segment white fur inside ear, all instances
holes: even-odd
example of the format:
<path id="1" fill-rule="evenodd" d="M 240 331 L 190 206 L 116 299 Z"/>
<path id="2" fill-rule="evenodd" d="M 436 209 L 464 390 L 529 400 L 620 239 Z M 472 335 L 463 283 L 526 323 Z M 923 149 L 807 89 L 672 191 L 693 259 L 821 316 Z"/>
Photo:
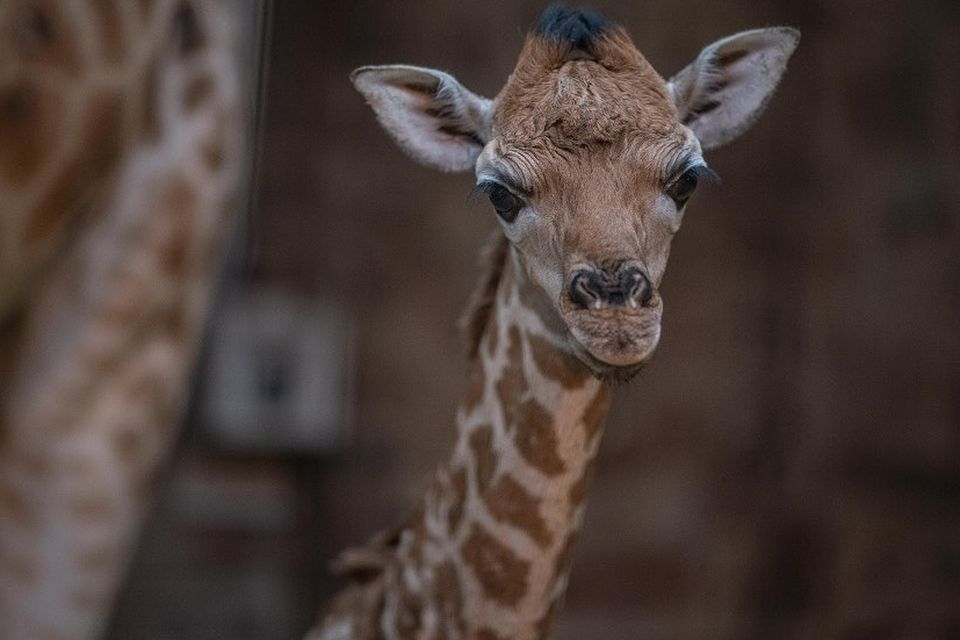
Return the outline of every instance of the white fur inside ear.
<path id="1" fill-rule="evenodd" d="M 705 149 L 715 148 L 733 140 L 749 128 L 762 112 L 777 86 L 786 68 L 787 62 L 799 43 L 800 32 L 790 27 L 775 27 L 742 32 L 716 42 L 705 48 L 694 62 L 671 79 L 668 85 L 678 111 L 681 122 L 692 129 Z"/>
<path id="2" fill-rule="evenodd" d="M 360 67 L 350 76 L 356 87 L 372 107 L 381 123 L 403 150 L 420 163 L 445 171 L 470 171 L 489 137 L 489 118 L 491 101 L 476 95 L 465 88 L 452 76 L 441 71 L 405 65 Z"/>

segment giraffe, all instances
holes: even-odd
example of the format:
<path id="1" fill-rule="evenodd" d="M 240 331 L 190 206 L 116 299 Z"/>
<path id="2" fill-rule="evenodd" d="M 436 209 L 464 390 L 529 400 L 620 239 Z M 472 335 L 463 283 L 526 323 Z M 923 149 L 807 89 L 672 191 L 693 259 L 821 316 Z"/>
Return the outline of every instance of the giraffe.
<path id="1" fill-rule="evenodd" d="M 234 18 L 229 4 L 218 0 L 103 0 L 9 0 L 0 4 L 0 503 L 0 639 L 92 639 L 101 635 L 147 504 L 152 477 L 172 443 L 225 234 L 234 210 L 244 151 Z"/>
<path id="2" fill-rule="evenodd" d="M 431 638 L 488 640 L 546 638 L 562 603 L 592 467 L 615 384 L 635 375 L 658 345 L 663 305 L 659 290 L 671 241 L 699 179 L 712 176 L 702 152 L 731 141 L 751 125 L 774 91 L 800 38 L 797 30 L 781 27 L 745 31 L 714 43 L 668 82 L 663 80 L 636 49 L 625 30 L 595 12 L 552 5 L 526 39 L 514 71 L 494 101 L 477 96 L 445 72 L 404 65 L 361 67 L 351 77 L 389 134 L 415 160 L 442 171 L 475 171 L 477 191 L 488 196 L 501 226 L 486 254 L 484 274 L 465 315 L 470 361 L 468 381 L 456 415 L 457 441 L 413 516 L 401 527 L 377 537 L 365 548 L 346 551 L 337 564 L 354 582 L 335 598 L 309 640 L 353 640 Z"/>
<path id="3" fill-rule="evenodd" d="M 663 305 L 659 290 L 672 240 L 699 179 L 713 175 L 702 152 L 733 140 L 753 123 L 774 91 L 800 38 L 797 30 L 781 27 L 746 31 L 715 42 L 668 82 L 663 80 L 638 51 L 624 29 L 592 11 L 552 5 L 526 39 L 515 69 L 495 100 L 479 97 L 445 72 L 404 65 L 361 67 L 351 77 L 389 134 L 415 160 L 442 171 L 475 171 L 477 192 L 488 196 L 501 226 L 486 253 L 484 274 L 465 315 L 470 361 L 466 390 L 456 414 L 457 439 L 450 457 L 440 465 L 423 500 L 407 523 L 340 557 L 339 568 L 354 578 L 308 635 L 309 640 L 360 640 L 413 638 L 530 639 L 547 637 L 562 602 L 590 476 L 614 385 L 635 375 L 658 345 Z"/>

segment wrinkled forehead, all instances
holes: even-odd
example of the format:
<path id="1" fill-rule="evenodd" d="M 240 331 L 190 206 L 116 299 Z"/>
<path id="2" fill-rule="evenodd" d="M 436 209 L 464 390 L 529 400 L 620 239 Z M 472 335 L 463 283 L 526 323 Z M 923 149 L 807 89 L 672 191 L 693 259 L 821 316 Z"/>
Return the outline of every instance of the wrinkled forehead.
<path id="1" fill-rule="evenodd" d="M 515 70 L 496 100 L 493 115 L 493 132 L 497 140 L 497 151 L 504 161 L 525 164 L 552 157 L 562 164 L 564 159 L 582 164 L 595 160 L 600 162 L 634 156 L 646 158 L 652 173 L 665 169 L 653 166 L 666 164 L 696 144 L 688 130 L 680 125 L 664 81 L 638 51 L 624 31 L 617 27 L 608 27 L 592 37 L 574 41 L 532 33 L 527 39 Z"/>

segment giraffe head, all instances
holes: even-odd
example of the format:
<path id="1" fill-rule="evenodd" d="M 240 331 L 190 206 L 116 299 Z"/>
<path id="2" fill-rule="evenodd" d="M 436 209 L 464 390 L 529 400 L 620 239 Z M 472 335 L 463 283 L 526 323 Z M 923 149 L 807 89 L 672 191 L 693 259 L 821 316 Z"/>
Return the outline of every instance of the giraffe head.
<path id="1" fill-rule="evenodd" d="M 712 176 L 702 152 L 733 140 L 753 123 L 772 94 L 800 37 L 795 29 L 780 27 L 742 32 L 707 46 L 691 64 L 666 82 L 643 57 L 624 30 L 594 12 L 555 5 L 547 9 L 536 28 L 527 37 L 514 72 L 493 101 L 474 94 L 445 72 L 404 65 L 361 67 L 351 77 L 388 132 L 409 155 L 424 164 L 445 171 L 475 171 L 477 190 L 488 195 L 512 250 L 516 272 L 557 326 L 575 354 L 600 375 L 634 370 L 652 354 L 659 340 L 663 304 L 659 293 L 672 238 L 680 227 L 686 204 L 701 177 Z"/>

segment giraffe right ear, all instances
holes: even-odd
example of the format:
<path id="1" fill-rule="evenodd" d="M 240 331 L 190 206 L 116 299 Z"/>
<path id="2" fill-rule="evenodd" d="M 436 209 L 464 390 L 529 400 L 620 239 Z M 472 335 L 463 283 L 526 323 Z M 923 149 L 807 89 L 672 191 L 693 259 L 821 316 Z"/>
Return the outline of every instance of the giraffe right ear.
<path id="1" fill-rule="evenodd" d="M 490 137 L 490 120 L 491 100 L 474 95 L 450 75 L 436 70 L 405 65 L 360 67 L 351 74 L 351 80 L 373 109 L 381 123 L 403 150 L 418 162 L 443 171 L 467 171 L 473 169 L 477 158 Z"/>

